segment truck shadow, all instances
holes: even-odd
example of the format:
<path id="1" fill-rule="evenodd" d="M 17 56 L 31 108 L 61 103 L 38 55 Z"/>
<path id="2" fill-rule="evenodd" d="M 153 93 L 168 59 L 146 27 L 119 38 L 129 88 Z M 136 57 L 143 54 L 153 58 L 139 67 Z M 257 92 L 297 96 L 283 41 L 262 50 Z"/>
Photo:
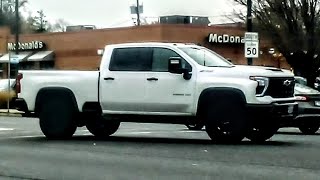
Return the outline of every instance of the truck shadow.
<path id="1" fill-rule="evenodd" d="M 74 136 L 70 139 L 66 140 L 48 140 L 47 138 L 43 137 L 24 138 L 24 140 L 36 142 L 44 142 L 48 143 L 53 142 L 64 142 L 64 143 L 68 142 L 72 143 L 77 142 L 91 142 L 112 143 L 119 144 L 117 143 L 125 144 L 123 143 L 130 144 L 164 144 L 185 145 L 206 145 L 229 146 L 282 146 L 287 147 L 297 145 L 297 144 L 292 142 L 276 141 L 271 140 L 261 143 L 254 143 L 246 139 L 238 143 L 218 143 L 214 142 L 209 139 L 194 139 L 178 138 L 156 137 L 142 137 L 122 136 L 118 136 L 114 135 L 107 138 L 97 138 L 93 136 L 89 135 L 77 135 L 79 136 Z"/>

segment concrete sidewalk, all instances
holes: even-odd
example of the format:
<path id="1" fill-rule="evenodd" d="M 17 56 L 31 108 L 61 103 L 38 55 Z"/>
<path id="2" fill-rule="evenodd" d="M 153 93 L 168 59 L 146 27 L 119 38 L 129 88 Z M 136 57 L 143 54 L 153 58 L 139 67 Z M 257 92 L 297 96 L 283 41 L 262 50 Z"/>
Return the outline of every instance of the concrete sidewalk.
<path id="1" fill-rule="evenodd" d="M 8 113 L 8 109 L 0 109 L 0 116 L 16 116 L 21 117 L 22 112 L 19 111 L 14 109 L 9 109 L 9 111 Z"/>

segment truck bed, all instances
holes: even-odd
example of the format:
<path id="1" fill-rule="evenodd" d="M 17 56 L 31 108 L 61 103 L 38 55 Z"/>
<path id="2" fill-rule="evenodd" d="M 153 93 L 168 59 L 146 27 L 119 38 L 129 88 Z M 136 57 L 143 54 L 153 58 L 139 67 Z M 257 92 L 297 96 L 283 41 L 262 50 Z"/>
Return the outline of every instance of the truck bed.
<path id="1" fill-rule="evenodd" d="M 28 111 L 34 111 L 36 97 L 38 92 L 43 88 L 57 87 L 66 88 L 70 89 L 73 92 L 78 103 L 78 107 L 81 112 L 82 107 L 85 102 L 89 101 L 98 102 L 99 71 L 76 71 L 54 70 L 29 70 L 23 71 L 23 70 L 18 72 L 23 74 L 23 78 L 21 80 L 21 91 L 18 95 L 19 98 L 23 98 L 27 103 Z"/>

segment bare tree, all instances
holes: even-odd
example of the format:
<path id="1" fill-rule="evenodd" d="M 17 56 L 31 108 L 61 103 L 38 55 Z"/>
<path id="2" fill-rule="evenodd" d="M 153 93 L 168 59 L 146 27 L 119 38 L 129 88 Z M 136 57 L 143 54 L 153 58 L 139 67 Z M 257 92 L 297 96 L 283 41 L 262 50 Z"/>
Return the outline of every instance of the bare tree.
<path id="1" fill-rule="evenodd" d="M 316 73 L 320 66 L 319 60 L 320 46 L 319 40 L 320 34 L 320 0 L 253 0 L 253 9 L 254 21 L 256 24 L 256 30 L 260 32 L 270 39 L 278 50 L 285 57 L 287 61 L 294 69 L 296 75 L 302 76 L 308 79 L 308 84 L 312 85 L 318 73 Z M 247 0 L 233 0 L 236 2 L 245 6 L 247 5 Z"/>
<path id="2" fill-rule="evenodd" d="M 49 31 L 52 32 L 64 32 L 66 31 L 66 27 L 70 25 L 70 23 L 63 19 L 57 19 L 55 23 L 51 24 L 50 23 Z"/>

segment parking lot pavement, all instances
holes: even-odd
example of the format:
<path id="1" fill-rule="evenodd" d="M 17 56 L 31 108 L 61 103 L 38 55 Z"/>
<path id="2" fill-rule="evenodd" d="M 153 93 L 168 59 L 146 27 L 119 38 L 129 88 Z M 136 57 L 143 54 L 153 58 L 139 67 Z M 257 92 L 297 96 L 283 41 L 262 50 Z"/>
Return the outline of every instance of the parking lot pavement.
<path id="1" fill-rule="evenodd" d="M 236 145 L 220 145 L 211 143 L 205 131 L 190 131 L 181 125 L 147 124 L 123 123 L 118 132 L 108 139 L 100 140 L 95 138 L 84 128 L 79 128 L 72 140 L 62 141 L 47 141 L 40 131 L 37 119 L 9 117 L 0 117 L 0 179 L 134 179 L 234 179 L 320 179 L 320 159 L 319 155 L 320 141 L 319 134 L 311 136 L 302 135 L 294 128 L 283 129 L 268 142 L 258 145 L 245 141 Z"/>

